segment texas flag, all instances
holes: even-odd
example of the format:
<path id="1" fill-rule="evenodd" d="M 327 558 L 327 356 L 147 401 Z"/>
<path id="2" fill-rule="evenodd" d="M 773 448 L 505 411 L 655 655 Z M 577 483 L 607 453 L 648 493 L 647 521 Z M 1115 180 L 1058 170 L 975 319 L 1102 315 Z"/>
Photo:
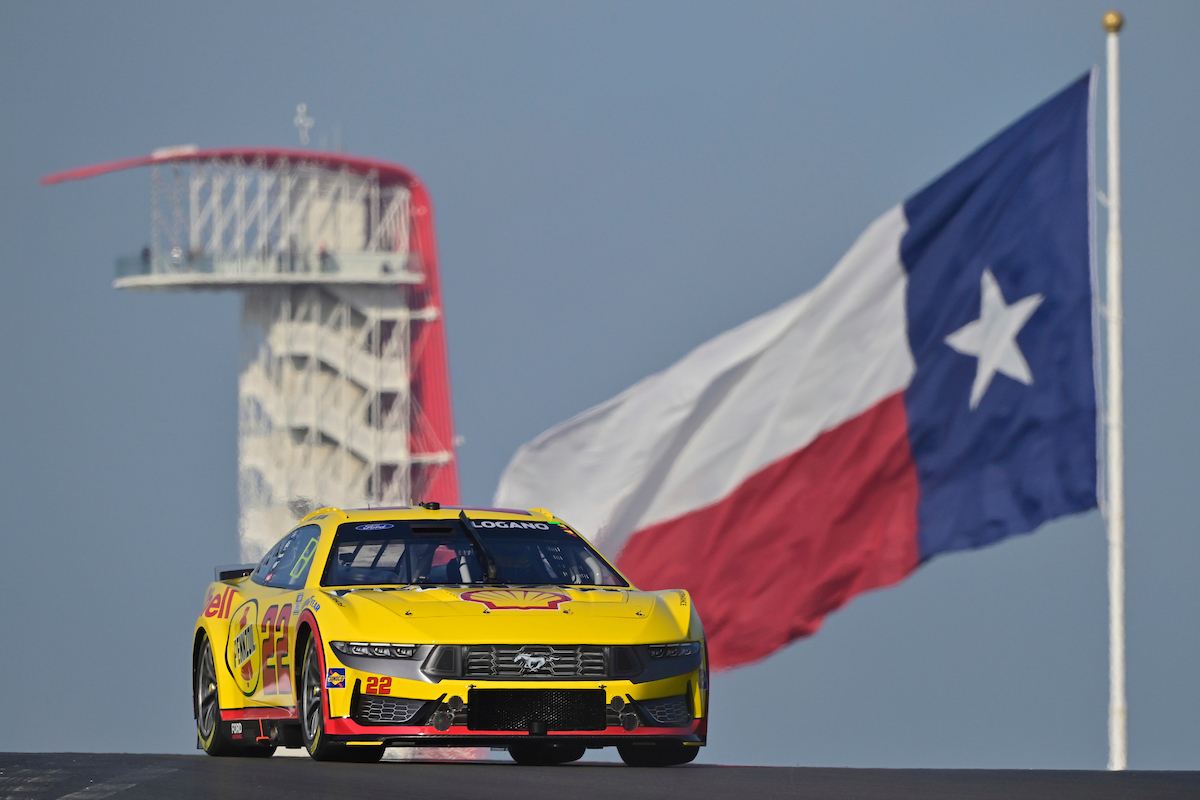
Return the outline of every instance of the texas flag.
<path id="1" fill-rule="evenodd" d="M 937 554 L 987 545 L 1097 504 L 1097 414 L 1089 191 L 1090 76 L 1085 76 L 1019 120 L 941 177 L 873 222 L 818 287 L 696 348 L 681 361 L 521 446 L 502 476 L 494 502 L 501 507 L 550 507 L 588 536 L 641 588 L 687 588 L 704 622 L 714 668 L 731 667 L 760 659 L 789 642 L 817 631 L 824 617 L 861 592 L 895 583 Z"/>

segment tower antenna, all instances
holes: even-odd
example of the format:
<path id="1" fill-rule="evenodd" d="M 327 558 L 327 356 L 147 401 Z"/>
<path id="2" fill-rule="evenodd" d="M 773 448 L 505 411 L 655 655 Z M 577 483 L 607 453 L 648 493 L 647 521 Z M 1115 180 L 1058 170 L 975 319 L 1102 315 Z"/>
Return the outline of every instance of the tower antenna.
<path id="1" fill-rule="evenodd" d="M 296 109 L 297 113 L 293 122 L 299 133 L 300 140 L 302 145 L 307 145 L 309 142 L 309 132 L 315 123 L 314 119 L 307 114 L 307 104 L 302 102 L 297 105 Z"/>

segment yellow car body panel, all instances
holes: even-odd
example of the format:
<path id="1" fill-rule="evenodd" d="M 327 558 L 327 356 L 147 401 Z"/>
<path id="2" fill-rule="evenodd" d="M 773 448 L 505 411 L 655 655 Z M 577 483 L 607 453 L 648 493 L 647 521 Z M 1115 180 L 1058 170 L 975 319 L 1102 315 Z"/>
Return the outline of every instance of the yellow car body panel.
<path id="1" fill-rule="evenodd" d="M 313 637 L 320 643 L 326 731 L 344 743 L 382 742 L 404 744 L 480 743 L 530 735 L 530 731 L 481 731 L 467 725 L 466 699 L 479 690 L 602 690 L 608 716 L 604 730 L 560 731 L 556 734 L 586 736 L 590 744 L 616 743 L 637 736 L 672 737 L 687 744 L 703 744 L 707 733 L 707 661 L 701 622 L 686 590 L 640 591 L 632 586 L 506 585 L 322 585 L 338 526 L 486 520 L 496 523 L 549 523 L 578 535 L 563 522 L 538 509 L 526 513 L 488 509 L 323 509 L 303 519 L 283 541 L 308 541 L 289 574 L 266 578 L 291 587 L 264 585 L 261 572 L 210 583 L 195 630 L 195 666 L 204 640 L 212 645 L 221 720 L 248 740 L 295 745 L 294 728 L 299 718 L 296 695 L 306 643 Z M 472 659 L 472 647 L 501 649 L 521 661 L 521 676 L 465 674 L 430 675 L 426 671 L 441 646 Z M 420 718 L 404 726 L 373 723 L 354 707 L 382 703 L 381 697 L 425 702 Z M 593 678 L 556 679 L 549 673 L 557 653 L 583 660 L 585 650 L 604 660 L 606 674 Z M 333 649 L 333 642 L 402 644 L 416 648 L 413 659 L 353 657 Z M 666 725 L 655 721 L 644 702 L 686 697 L 687 723 Z M 643 671 L 621 678 L 611 671 L 616 647 L 634 654 Z M 682 646 L 688 658 L 658 658 L 647 647 Z"/>

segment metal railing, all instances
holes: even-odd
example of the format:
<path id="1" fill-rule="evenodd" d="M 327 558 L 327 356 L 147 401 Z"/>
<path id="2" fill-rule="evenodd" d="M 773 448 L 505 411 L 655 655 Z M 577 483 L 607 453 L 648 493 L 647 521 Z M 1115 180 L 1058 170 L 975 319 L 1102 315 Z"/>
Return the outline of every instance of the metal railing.
<path id="1" fill-rule="evenodd" d="M 146 252 L 140 255 L 118 258 L 116 262 L 116 278 L 159 275 L 168 276 L 193 274 L 221 276 L 306 276 L 325 275 L 376 279 L 403 275 L 415 266 L 412 254 L 396 252 L 356 252 L 294 253 L 280 252 L 261 257 L 215 257 L 201 253 L 188 253 L 174 251 L 166 254 Z"/>

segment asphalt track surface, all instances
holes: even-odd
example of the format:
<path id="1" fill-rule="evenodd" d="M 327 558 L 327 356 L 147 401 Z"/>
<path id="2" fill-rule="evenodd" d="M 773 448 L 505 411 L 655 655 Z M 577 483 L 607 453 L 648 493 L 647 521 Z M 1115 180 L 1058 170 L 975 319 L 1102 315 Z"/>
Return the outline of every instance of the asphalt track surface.
<path id="1" fill-rule="evenodd" d="M 370 765 L 320 763 L 298 758 L 245 759 L 163 755 L 56 754 L 0 753 L 0 800 L 146 800 L 150 798 L 319 798 L 333 800 L 414 796 L 452 800 L 538 800 L 543 797 L 564 800 L 633 800 L 669 798 L 818 798 L 958 800 L 990 799 L 1055 800 L 1122 798 L 1200 798 L 1200 772 L 1124 772 L 981 770 L 907 770 L 743 767 L 697 765 L 655 769 L 583 762 L 555 767 L 526 767 L 496 762 L 388 762 Z"/>

